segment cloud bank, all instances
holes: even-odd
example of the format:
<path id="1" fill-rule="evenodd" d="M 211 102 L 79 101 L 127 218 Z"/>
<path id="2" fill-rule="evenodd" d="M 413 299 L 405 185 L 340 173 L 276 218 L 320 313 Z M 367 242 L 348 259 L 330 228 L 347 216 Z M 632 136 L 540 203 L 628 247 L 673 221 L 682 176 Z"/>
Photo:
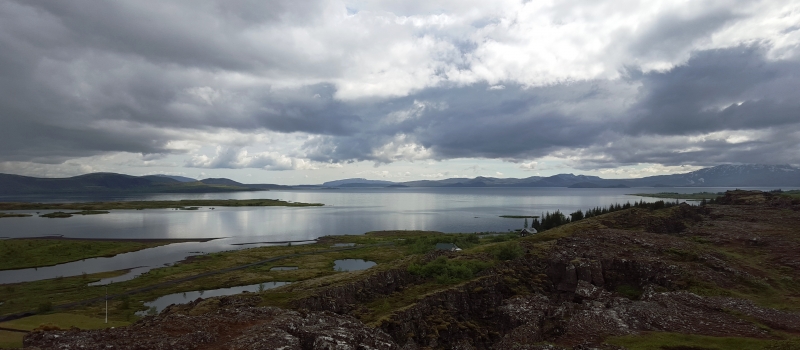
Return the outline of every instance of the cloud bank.
<path id="1" fill-rule="evenodd" d="M 37 164 L 67 164 L 72 159 L 121 153 L 141 155 L 141 163 L 176 154 L 185 160 L 179 167 L 284 170 L 307 169 L 365 161 L 386 165 L 393 162 L 474 158 L 517 162 L 523 170 L 534 170 L 538 158 L 555 157 L 577 169 L 607 169 L 648 162 L 664 166 L 733 163 L 798 163 L 800 146 L 800 1 L 743 1 L 658 2 L 642 1 L 483 2 L 479 1 L 180 1 L 168 2 L 114 1 L 0 1 L 0 161 L 30 168 Z"/>

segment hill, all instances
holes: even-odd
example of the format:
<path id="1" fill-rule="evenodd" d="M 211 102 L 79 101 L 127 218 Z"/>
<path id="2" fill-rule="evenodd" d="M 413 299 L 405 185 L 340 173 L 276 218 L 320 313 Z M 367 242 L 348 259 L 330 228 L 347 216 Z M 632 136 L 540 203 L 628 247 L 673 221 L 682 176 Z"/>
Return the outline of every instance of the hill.
<path id="1" fill-rule="evenodd" d="M 156 175 L 140 176 L 141 177 L 112 173 L 95 173 L 67 178 L 39 178 L 6 174 L 0 174 L 0 195 L 7 195 L 70 193 L 201 193 L 264 190 L 235 183 L 239 185 L 220 183 L 184 182 L 165 176 Z"/>
<path id="2" fill-rule="evenodd" d="M 198 180 L 191 178 L 182 176 L 174 175 L 170 175 L 158 174 L 153 176 L 159 176 L 168 178 L 176 180 L 180 182 L 194 182 Z"/>
<path id="3" fill-rule="evenodd" d="M 389 185 L 395 184 L 395 182 L 379 180 L 369 180 L 362 178 L 351 178 L 339 180 L 326 182 L 321 185 L 327 187 L 385 187 Z"/>
<path id="4" fill-rule="evenodd" d="M 765 165 L 752 164 L 748 165 L 722 165 L 703 169 L 683 174 L 653 176 L 635 179 L 605 179 L 595 176 L 567 174 L 560 174 L 547 177 L 508 178 L 477 177 L 472 179 L 466 178 L 455 178 L 440 180 L 428 180 L 404 182 L 398 183 L 411 187 L 561 187 L 586 188 L 662 187 L 800 187 L 800 169 L 787 165 Z"/>

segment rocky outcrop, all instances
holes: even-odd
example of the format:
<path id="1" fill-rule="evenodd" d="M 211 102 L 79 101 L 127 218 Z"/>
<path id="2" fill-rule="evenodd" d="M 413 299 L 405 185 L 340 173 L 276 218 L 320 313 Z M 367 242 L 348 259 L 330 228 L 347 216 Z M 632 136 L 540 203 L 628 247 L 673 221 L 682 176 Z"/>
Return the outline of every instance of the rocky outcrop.
<path id="1" fill-rule="evenodd" d="M 113 329 L 85 331 L 81 330 L 34 332 L 25 337 L 24 346 L 46 349 L 241 349 L 253 350 L 268 349 L 304 350 L 315 349 L 400 349 L 385 332 L 367 327 L 355 318 L 327 312 L 304 312 L 268 307 L 257 307 L 251 306 L 256 300 L 238 297 L 228 297 L 219 299 L 198 300 L 186 306 L 174 306 L 165 310 L 157 316 L 147 317 L 131 326 Z"/>
<path id="2" fill-rule="evenodd" d="M 723 306 L 727 301 L 702 297 L 684 291 L 672 292 L 656 292 L 649 286 L 639 301 L 615 296 L 580 280 L 578 289 L 584 294 L 585 299 L 579 303 L 569 302 L 559 303 L 543 295 L 519 296 L 506 301 L 499 311 L 519 325 L 508 333 L 496 344 L 495 349 L 508 349 L 513 344 L 533 344 L 546 340 L 569 346 L 600 343 L 607 336 L 632 334 L 644 331 L 657 331 L 718 336 L 732 335 L 760 338 L 771 337 L 768 332 L 755 324 L 732 315 Z M 788 322 L 781 323 L 786 326 L 796 319 L 797 314 L 791 314 Z M 781 322 L 781 317 L 769 315 L 769 320 Z"/>
<path id="3" fill-rule="evenodd" d="M 371 274 L 365 278 L 361 279 L 338 286 L 327 288 L 310 297 L 301 299 L 293 303 L 293 308 L 317 311 L 329 311 L 342 314 L 350 312 L 357 308 L 359 304 L 373 299 L 379 296 L 384 296 L 401 290 L 410 284 L 418 282 L 419 278 L 409 273 L 407 269 L 392 269 Z"/>

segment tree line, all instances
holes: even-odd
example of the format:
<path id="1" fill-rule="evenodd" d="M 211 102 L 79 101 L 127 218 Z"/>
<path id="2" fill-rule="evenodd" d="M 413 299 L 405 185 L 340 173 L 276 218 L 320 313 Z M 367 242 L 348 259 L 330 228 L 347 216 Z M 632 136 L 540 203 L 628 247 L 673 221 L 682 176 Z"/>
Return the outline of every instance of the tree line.
<path id="1" fill-rule="evenodd" d="M 679 201 L 669 202 L 662 200 L 650 203 L 641 200 L 632 204 L 628 202 L 624 204 L 612 204 L 607 207 L 597 207 L 585 211 L 579 210 L 567 215 L 558 210 L 552 213 L 548 212 L 544 213 L 538 218 L 533 218 L 530 226 L 540 232 L 545 231 L 565 224 L 617 211 L 633 208 L 639 208 L 653 210 L 668 208 L 679 205 Z M 702 201 L 701 205 L 712 202 Z M 525 225 L 527 229 L 528 223 L 526 218 Z"/>

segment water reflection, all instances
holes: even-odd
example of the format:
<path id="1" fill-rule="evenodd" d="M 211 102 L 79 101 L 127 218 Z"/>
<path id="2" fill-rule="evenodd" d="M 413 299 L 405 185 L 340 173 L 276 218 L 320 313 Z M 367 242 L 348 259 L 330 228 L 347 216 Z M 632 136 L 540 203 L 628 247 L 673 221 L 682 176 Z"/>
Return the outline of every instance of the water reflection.
<path id="1" fill-rule="evenodd" d="M 237 199 L 270 198 L 300 202 L 324 202 L 326 207 L 217 207 L 215 211 L 205 206 L 196 211 L 177 211 L 166 209 L 128 210 L 114 210 L 111 214 L 80 216 L 64 219 L 47 219 L 35 217 L 4 221 L 0 233 L 4 237 L 26 237 L 56 234 L 78 238 L 194 238 L 233 237 L 242 238 L 242 242 L 269 241 L 287 241 L 313 239 L 327 235 L 361 234 L 372 230 L 432 230 L 448 232 L 469 232 L 502 231 L 518 228 L 519 224 L 511 220 L 498 218 L 499 215 L 538 215 L 543 212 L 558 210 L 565 212 L 639 200 L 652 201 L 657 199 L 626 196 L 628 192 L 659 192 L 665 190 L 650 188 L 615 189 L 515 188 L 449 188 L 439 189 L 400 188 L 396 189 L 353 189 L 333 191 L 282 191 L 205 194 L 165 194 L 128 198 L 141 200 L 212 199 Z M 725 188 L 669 188 L 673 192 L 722 191 Z"/>
<path id="2" fill-rule="evenodd" d="M 144 303 L 145 306 L 148 307 L 148 311 L 142 311 L 135 313 L 140 316 L 160 312 L 168 306 L 174 304 L 182 304 L 191 302 L 199 298 L 207 298 L 231 295 L 247 292 L 254 293 L 279 287 L 290 283 L 288 282 L 266 282 L 264 283 L 219 289 L 200 291 L 195 291 L 171 294 L 160 297 L 153 301 Z"/>
<path id="3" fill-rule="evenodd" d="M 110 257 L 95 258 L 52 266 L 26 269 L 0 271 L 0 284 L 7 283 L 16 283 L 61 277 L 80 275 L 84 273 L 91 274 L 102 272 L 130 269 L 130 271 L 122 275 L 104 279 L 90 284 L 91 285 L 99 285 L 130 280 L 150 270 L 168 265 L 183 260 L 187 257 L 200 254 L 243 249 L 261 246 L 274 246 L 275 244 L 234 245 L 230 242 L 236 242 L 236 239 L 221 239 L 205 242 L 196 242 L 176 243 L 118 255 Z"/>
<path id="4" fill-rule="evenodd" d="M 364 270 L 372 267 L 378 264 L 372 261 L 366 261 L 362 259 L 343 259 L 341 260 L 335 260 L 334 264 L 334 271 L 340 271 L 344 272 Z"/>

